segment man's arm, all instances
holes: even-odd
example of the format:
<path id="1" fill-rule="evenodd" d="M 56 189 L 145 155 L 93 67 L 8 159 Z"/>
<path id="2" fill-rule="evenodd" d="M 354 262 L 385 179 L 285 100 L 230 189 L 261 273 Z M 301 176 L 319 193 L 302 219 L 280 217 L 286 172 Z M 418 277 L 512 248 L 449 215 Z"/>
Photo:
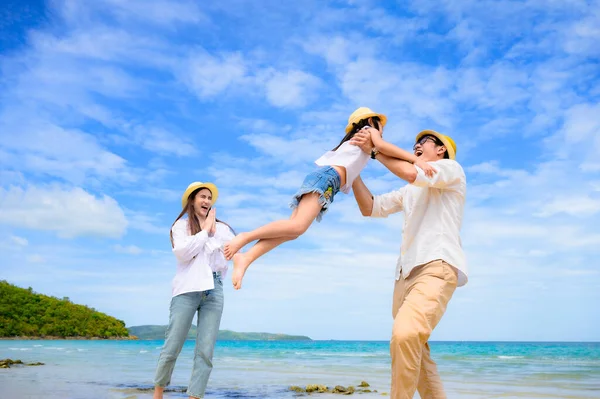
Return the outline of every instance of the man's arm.
<path id="1" fill-rule="evenodd" d="M 466 185 L 466 178 L 463 170 L 459 163 L 454 160 L 446 159 L 442 159 L 431 163 L 430 163 L 438 172 L 431 178 L 425 175 L 422 170 L 418 170 L 416 178 L 413 184 L 420 187 L 429 187 L 443 189 L 450 189 Z"/>
<path id="2" fill-rule="evenodd" d="M 371 216 L 373 208 L 373 203 L 374 201 L 373 196 L 369 190 L 364 183 L 359 175 L 354 181 L 352 185 L 353 193 L 362 215 L 365 216 Z"/>

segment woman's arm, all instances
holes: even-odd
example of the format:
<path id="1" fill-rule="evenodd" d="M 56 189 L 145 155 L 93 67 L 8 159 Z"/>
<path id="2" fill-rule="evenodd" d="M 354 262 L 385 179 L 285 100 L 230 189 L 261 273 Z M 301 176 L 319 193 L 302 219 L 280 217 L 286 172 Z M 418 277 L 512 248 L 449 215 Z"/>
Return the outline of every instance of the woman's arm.
<path id="1" fill-rule="evenodd" d="M 180 219 L 171 229 L 173 241 L 173 246 L 172 250 L 177 259 L 181 262 L 189 262 L 201 252 L 203 251 L 205 245 L 209 239 L 207 230 L 203 230 L 193 236 L 189 234 L 187 221 Z"/>
<path id="2" fill-rule="evenodd" d="M 208 253 L 212 253 L 223 248 L 224 244 L 232 240 L 235 236 L 233 232 L 229 226 L 224 223 L 216 222 L 215 232 L 214 236 L 209 238 L 206 244 L 206 249 Z"/>

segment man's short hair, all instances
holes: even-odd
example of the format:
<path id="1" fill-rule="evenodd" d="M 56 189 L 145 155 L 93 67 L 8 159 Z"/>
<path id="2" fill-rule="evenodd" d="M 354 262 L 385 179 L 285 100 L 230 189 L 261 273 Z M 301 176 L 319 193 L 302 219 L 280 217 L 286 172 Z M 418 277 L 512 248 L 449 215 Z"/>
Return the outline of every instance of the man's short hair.
<path id="1" fill-rule="evenodd" d="M 427 135 L 432 138 L 433 138 L 434 142 L 437 146 L 445 146 L 445 145 L 440 139 L 435 136 L 431 135 Z M 447 148 L 444 154 L 444 159 L 449 159 L 449 154 Z"/>

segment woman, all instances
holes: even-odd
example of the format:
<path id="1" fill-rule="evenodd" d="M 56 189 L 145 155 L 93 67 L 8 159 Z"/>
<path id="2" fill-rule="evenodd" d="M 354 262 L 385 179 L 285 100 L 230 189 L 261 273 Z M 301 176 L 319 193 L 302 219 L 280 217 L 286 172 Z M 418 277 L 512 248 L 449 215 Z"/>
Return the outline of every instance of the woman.
<path id="1" fill-rule="evenodd" d="M 203 398 L 212 367 L 212 359 L 222 314 L 224 301 L 222 280 L 227 270 L 227 262 L 222 251 L 223 244 L 235 237 L 229 225 L 216 219 L 214 205 L 218 196 L 218 190 L 215 184 L 196 182 L 189 185 L 182 197 L 182 211 L 173 224 L 171 230 L 171 239 L 172 249 L 177 261 L 177 271 L 172 283 L 172 296 L 169 321 L 164 345 L 159 358 L 155 378 L 154 399 L 162 399 L 164 387 L 169 384 L 176 360 L 185 342 L 195 314 L 197 313 L 197 333 L 193 367 L 190 381 L 187 392 L 190 398 Z"/>

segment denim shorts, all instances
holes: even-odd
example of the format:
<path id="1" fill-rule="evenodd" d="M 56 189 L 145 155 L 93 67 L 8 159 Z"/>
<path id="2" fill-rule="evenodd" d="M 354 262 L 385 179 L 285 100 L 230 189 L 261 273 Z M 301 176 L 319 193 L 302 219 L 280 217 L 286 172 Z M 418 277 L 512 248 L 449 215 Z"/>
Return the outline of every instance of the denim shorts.
<path id="1" fill-rule="evenodd" d="M 334 200 L 334 196 L 340 191 L 340 177 L 336 170 L 330 166 L 324 166 L 307 175 L 302 185 L 293 197 L 290 207 L 293 209 L 297 207 L 302 196 L 308 193 L 319 193 L 319 203 L 321 204 L 322 208 L 316 218 L 317 222 L 321 221 L 323 215 L 326 213 L 329 206 Z"/>

